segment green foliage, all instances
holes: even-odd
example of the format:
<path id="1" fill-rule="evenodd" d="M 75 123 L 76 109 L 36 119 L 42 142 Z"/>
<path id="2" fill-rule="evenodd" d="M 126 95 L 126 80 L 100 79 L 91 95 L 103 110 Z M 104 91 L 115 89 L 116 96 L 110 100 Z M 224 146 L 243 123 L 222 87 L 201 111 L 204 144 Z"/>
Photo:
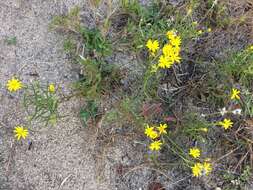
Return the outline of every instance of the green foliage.
<path id="1" fill-rule="evenodd" d="M 87 126 L 89 121 L 94 121 L 96 117 L 98 114 L 98 106 L 95 101 L 88 101 L 86 106 L 85 107 L 81 109 L 80 114 L 80 116 L 83 122 L 85 127 Z"/>
<path id="2" fill-rule="evenodd" d="M 83 27 L 81 27 L 79 31 L 79 32 L 82 37 L 83 42 L 84 46 L 87 50 L 89 55 L 98 54 L 102 56 L 110 55 L 111 53 L 111 47 L 110 43 L 101 33 L 97 28 L 90 29 Z"/>
<path id="3" fill-rule="evenodd" d="M 159 77 L 149 71 L 148 70 L 145 74 L 144 78 L 143 79 L 143 94 L 147 97 L 145 98 L 156 99 L 157 97 L 157 91 L 159 83 Z"/>
<path id="4" fill-rule="evenodd" d="M 77 61 L 81 66 L 83 73 L 80 81 L 78 81 L 76 87 L 81 90 L 82 94 L 90 100 L 94 100 L 100 98 L 103 93 L 107 93 L 116 84 L 117 84 L 120 77 L 119 69 L 115 66 L 111 64 L 106 63 L 105 58 L 112 53 L 111 47 L 111 43 L 102 34 L 99 29 L 95 28 L 90 29 L 84 26 L 80 26 L 80 22 L 79 15 L 80 10 L 77 6 L 64 16 L 58 16 L 53 19 L 52 24 L 55 28 L 63 28 L 70 31 L 74 32 L 74 34 L 69 34 L 69 36 L 64 42 L 64 50 L 71 55 L 77 59 Z"/>
<path id="5" fill-rule="evenodd" d="M 9 37 L 5 39 L 5 41 L 7 44 L 8 45 L 16 45 L 17 41 L 17 39 L 14 35 L 14 37 Z"/>
<path id="6" fill-rule="evenodd" d="M 245 117 L 246 116 L 253 117 L 253 97 L 252 92 L 251 94 L 248 90 L 244 92 L 244 101 L 242 105 L 243 107 Z"/>
<path id="7" fill-rule="evenodd" d="M 129 47 L 133 46 L 134 50 L 136 50 L 143 49 L 146 41 L 149 38 L 155 38 L 162 34 L 163 33 L 168 30 L 167 23 L 166 19 L 165 19 L 161 17 L 159 4 L 155 3 L 150 6 L 146 8 L 141 5 L 136 1 L 123 1 L 122 5 L 122 9 L 130 15 L 128 19 L 128 22 L 126 28 L 127 33 L 126 37 L 122 39 L 122 42 L 130 43 Z"/>
<path id="8" fill-rule="evenodd" d="M 223 92 L 230 91 L 231 89 L 231 85 L 227 85 L 231 82 L 227 77 L 220 69 L 213 65 L 207 64 L 201 64 L 198 73 L 200 77 L 202 74 L 201 80 L 198 79 L 196 82 L 198 84 L 192 84 L 196 86 L 191 86 L 190 89 L 194 89 L 192 91 L 192 96 L 194 99 L 207 104 L 212 108 L 214 109 L 223 107 L 226 105 L 224 105 L 227 99 L 227 94 Z"/>
<path id="9" fill-rule="evenodd" d="M 109 41 L 101 34 L 100 30 L 95 27 L 90 29 L 86 27 L 80 25 L 80 8 L 78 7 L 74 7 L 76 8 L 71 9 L 69 13 L 67 15 L 59 16 L 54 17 L 50 25 L 51 30 L 52 29 L 63 29 L 67 31 L 72 31 L 77 37 L 81 38 L 81 44 L 82 42 L 84 48 L 88 51 L 87 53 L 88 57 L 89 55 L 98 54 L 102 56 L 109 55 L 110 55 L 111 51 L 111 46 Z M 72 40 L 68 39 L 64 41 L 64 48 L 67 52 L 72 51 L 75 47 L 77 43 Z"/>
<path id="10" fill-rule="evenodd" d="M 65 52 L 70 54 L 73 55 L 75 54 L 76 45 L 75 41 L 69 38 L 65 40 L 64 41 L 63 47 Z"/>
<path id="11" fill-rule="evenodd" d="M 190 104 L 185 105 L 184 100 L 190 100 L 198 107 L 209 104 L 210 111 L 224 106 L 229 109 L 234 103 L 230 98 L 227 92 L 238 83 L 249 87 L 252 82 L 253 68 L 253 61 L 252 50 L 248 49 L 240 52 L 228 53 L 230 58 L 220 61 L 215 60 L 216 64 L 207 61 L 201 66 L 196 65 L 203 59 L 201 52 L 196 47 L 198 42 L 202 43 L 209 39 L 207 27 L 212 26 L 225 26 L 227 10 L 225 5 L 216 1 L 190 0 L 182 6 L 174 7 L 163 1 L 156 1 L 144 7 L 136 0 L 131 1 L 121 0 L 121 12 L 115 13 L 115 17 L 123 18 L 121 30 L 118 34 L 110 34 L 110 38 L 97 28 L 101 27 L 88 28 L 80 25 L 79 9 L 72 10 L 68 15 L 55 18 L 53 22 L 55 26 L 74 32 L 76 41 L 69 38 L 64 43 L 64 50 L 68 53 L 75 54 L 81 67 L 81 79 L 77 82 L 76 86 L 86 98 L 88 104 L 79 112 L 85 126 L 97 119 L 99 102 L 103 100 L 104 95 L 114 95 L 112 109 L 106 112 L 103 122 L 114 123 L 121 126 L 126 125 L 133 125 L 139 128 L 143 133 L 143 127 L 146 122 L 154 123 L 161 121 L 170 123 L 167 111 L 176 115 L 170 117 L 178 123 L 174 129 L 173 123 L 169 128 L 166 135 L 156 137 L 150 141 L 161 141 L 165 144 L 164 148 L 175 157 L 181 159 L 186 167 L 191 168 L 195 162 L 204 161 L 202 157 L 198 159 L 192 159 L 188 154 L 189 146 L 194 146 L 196 141 L 198 146 L 203 145 L 203 149 L 212 147 L 216 148 L 217 143 L 210 145 L 215 133 L 206 134 L 215 123 L 210 123 L 204 118 L 199 115 L 203 113 L 184 113 L 183 109 L 191 110 Z M 134 50 L 133 54 L 137 55 L 139 62 L 143 61 L 143 71 L 138 72 L 138 81 L 134 81 L 134 89 L 130 90 L 129 94 L 119 88 L 118 89 L 122 74 L 118 67 L 108 62 L 114 46 L 123 51 Z M 161 48 L 169 40 L 165 37 L 168 30 L 174 30 L 182 38 L 182 44 L 180 52 L 181 63 L 172 65 L 172 69 L 167 70 L 163 69 L 153 72 L 158 59 L 162 52 Z M 139 54 L 145 51 L 147 39 L 158 40 L 160 47 L 155 57 L 150 56 L 149 59 L 141 59 L 147 57 L 146 53 Z M 241 100 L 245 102 L 243 109 L 247 116 L 253 116 L 252 97 L 250 92 L 242 94 Z M 225 138 L 230 138 L 230 131 L 237 129 L 239 121 L 232 119 L 234 123 L 232 128 L 219 135 Z M 144 106 L 155 101 L 156 111 L 160 113 L 151 118 L 154 111 Z M 244 182 L 248 180 L 249 170 L 234 179 Z M 231 144 L 238 146 L 244 144 L 243 140 L 238 139 L 234 144 L 231 139 Z M 168 96 L 164 98 L 159 95 L 161 87 Z M 222 118 L 216 118 L 217 111 L 209 118 L 218 121 Z M 106 27 L 114 15 L 106 17 Z M 199 19 L 199 23 L 195 22 L 195 18 Z M 184 92 L 188 98 L 184 98 Z M 226 151 L 230 148 L 224 147 Z M 199 47 L 204 47 L 201 43 Z M 186 64 L 194 63 L 190 66 Z M 98 2 L 93 1 L 94 5 Z M 231 116 L 227 113 L 226 117 Z"/>
<path id="12" fill-rule="evenodd" d="M 237 52 L 229 52 L 228 56 L 225 61 L 220 62 L 218 66 L 219 66 L 226 76 L 229 77 L 232 81 L 240 83 L 244 85 L 249 88 L 251 88 L 252 81 L 253 77 L 253 51 L 249 49 L 247 49 Z"/>
<path id="13" fill-rule="evenodd" d="M 46 86 L 42 86 L 37 82 L 33 84 L 32 84 L 26 88 L 24 95 L 23 104 L 27 113 L 28 113 L 30 121 L 35 120 L 42 122 L 46 124 L 55 124 L 58 117 L 59 117 L 58 108 L 58 103 L 59 103 L 58 99 L 55 94 L 48 91 L 48 87 Z"/>
<path id="14" fill-rule="evenodd" d="M 105 116 L 105 122 L 110 123 L 116 123 L 121 126 L 127 124 L 129 124 L 141 127 L 143 126 L 144 118 L 140 115 L 141 111 L 141 106 L 142 101 L 141 101 L 140 97 L 130 97 L 126 96 L 115 105 L 114 108 L 107 112 Z"/>
<path id="15" fill-rule="evenodd" d="M 84 72 L 83 75 L 82 79 L 78 82 L 76 86 L 82 93 L 86 98 L 91 99 L 100 99 L 102 94 L 109 93 L 118 82 L 120 79 L 120 73 L 119 69 L 115 66 L 101 61 L 98 61 L 94 59 L 81 59 L 79 64 L 82 64 Z"/>
<path id="16" fill-rule="evenodd" d="M 207 131 L 205 131 L 205 129 L 209 130 L 210 126 L 210 125 L 204 118 L 200 118 L 197 114 L 187 113 L 185 118 L 184 118 L 182 126 L 182 130 L 179 131 L 181 132 L 189 138 L 192 139 L 198 140 L 203 142 L 204 138 L 205 135 Z"/>
<path id="17" fill-rule="evenodd" d="M 187 6 L 189 11 L 191 9 L 194 17 L 200 19 L 202 23 L 203 23 L 207 26 L 227 27 L 230 23 L 229 13 L 229 9 L 227 7 L 227 3 L 226 1 L 208 0 L 189 0 Z"/>
<path id="18" fill-rule="evenodd" d="M 105 114 L 104 121 L 105 123 L 110 124 L 118 123 L 119 119 L 121 114 L 119 113 L 117 109 L 111 109 Z"/>
<path id="19" fill-rule="evenodd" d="M 237 174 L 229 172 L 229 171 L 224 174 L 223 177 L 226 182 L 226 185 L 224 185 L 224 189 L 229 190 L 242 190 L 246 189 L 246 185 L 249 183 L 252 178 L 252 168 L 250 166 L 246 166 L 242 171 L 240 174 Z"/>
<path id="20" fill-rule="evenodd" d="M 177 9 L 170 5 L 163 2 L 153 2 L 146 7 L 142 6 L 138 1 L 123 1 L 122 6 L 123 10 L 128 13 L 128 22 L 126 28 L 126 37 L 122 39 L 122 43 L 130 43 L 130 47 L 133 47 L 135 51 L 139 51 L 145 48 L 145 44 L 148 39 L 162 39 L 161 37 L 165 35 L 168 30 L 176 29 L 183 41 L 188 41 L 197 37 L 198 37 L 197 26 L 193 24 L 193 21 L 191 13 L 188 14 L 186 10 Z M 189 7 L 195 9 L 199 4 L 194 5 L 195 1 L 189 3 Z M 185 47 L 186 52 L 188 47 Z"/>
<path id="21" fill-rule="evenodd" d="M 80 8 L 76 6 L 72 9 L 70 11 L 67 15 L 59 16 L 55 16 L 50 24 L 49 28 L 52 29 L 60 29 L 69 30 L 74 32 L 78 32 L 78 31 L 80 27 L 80 17 L 79 12 L 80 14 Z"/>
<path id="22" fill-rule="evenodd" d="M 252 176 L 253 178 L 252 173 L 252 168 L 250 166 L 246 166 L 243 171 L 239 178 L 241 179 L 239 180 L 245 183 L 246 181 L 246 183 L 249 182 L 250 178 L 251 179 Z"/>
<path id="23" fill-rule="evenodd" d="M 91 0 L 90 2 L 96 7 L 100 4 L 101 0 Z"/>

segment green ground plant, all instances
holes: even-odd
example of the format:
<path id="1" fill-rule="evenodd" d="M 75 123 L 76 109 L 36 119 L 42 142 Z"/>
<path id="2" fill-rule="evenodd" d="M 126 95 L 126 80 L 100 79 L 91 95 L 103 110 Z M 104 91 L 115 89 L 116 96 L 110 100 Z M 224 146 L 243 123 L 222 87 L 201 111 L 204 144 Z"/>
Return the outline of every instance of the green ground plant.
<path id="1" fill-rule="evenodd" d="M 227 190 L 242 190 L 247 188 L 246 186 L 251 179 L 252 175 L 252 168 L 250 166 L 246 166 L 243 170 L 241 174 L 234 173 L 228 172 L 223 175 L 224 181 L 225 179 L 224 189 Z"/>
<path id="2" fill-rule="evenodd" d="M 146 49 L 145 44 L 149 39 L 153 39 L 150 46 L 146 44 L 151 54 L 148 59 L 148 64 L 146 72 L 143 79 L 144 83 L 142 92 L 146 98 L 155 100 L 159 97 L 157 92 L 162 81 L 166 80 L 166 78 L 171 78 L 167 75 L 174 75 L 176 79 L 180 73 L 181 65 L 185 65 L 188 59 L 186 56 L 191 50 L 191 43 L 210 32 L 208 20 L 211 20 L 212 15 L 220 11 L 224 5 L 213 2 L 208 2 L 204 25 L 199 24 L 194 22 L 193 16 L 193 12 L 203 6 L 200 1 L 190 1 L 186 10 L 180 9 L 170 9 L 170 13 L 166 14 L 166 10 L 159 3 L 155 3 L 146 9 L 139 5 L 135 2 L 131 4 L 127 3 L 123 4 L 123 8 L 135 17 L 129 17 L 128 23 L 126 27 L 128 33 L 131 40 L 138 44 L 130 44 L 136 48 L 132 50 L 138 53 Z M 191 141 L 197 142 L 208 149 L 213 148 L 212 144 L 215 140 L 208 134 L 214 134 L 216 130 L 212 132 L 211 128 L 219 125 L 226 129 L 231 127 L 233 123 L 231 120 L 226 118 L 222 121 L 217 121 L 217 117 L 225 116 L 221 111 L 215 112 L 209 114 L 193 113 L 192 117 L 187 117 L 192 114 L 187 113 L 183 123 L 180 130 L 170 132 L 182 141 L 177 141 L 167 135 L 155 137 L 151 143 L 149 148 L 153 149 L 151 145 L 155 142 L 157 150 L 161 149 L 162 144 L 169 147 L 170 151 L 183 161 L 186 166 L 191 167 L 194 176 L 198 176 L 198 172 L 202 168 L 207 171 L 211 171 L 212 164 L 204 160 L 200 163 L 196 163 L 190 161 L 187 152 L 190 147 L 181 149 L 180 145 L 184 142 L 185 144 L 192 143 Z M 250 72 L 250 67 L 243 67 L 243 65 L 247 65 L 251 62 L 249 49 L 243 51 L 241 57 L 237 54 L 239 61 L 233 57 L 234 62 L 231 62 L 230 57 L 226 59 L 226 64 L 218 64 L 214 70 L 207 73 L 200 71 L 199 75 L 203 74 L 206 78 L 201 86 L 196 86 L 197 91 L 203 90 L 204 94 L 202 94 L 208 98 L 205 100 L 211 108 L 214 101 L 215 103 L 214 109 L 224 106 L 228 107 L 232 104 L 245 105 L 234 93 L 229 99 L 231 89 L 236 94 L 241 92 L 233 88 L 235 83 L 246 84 L 251 82 L 244 82 L 251 79 Z M 185 57 L 182 57 L 181 64 L 170 66 L 166 69 L 173 70 L 173 72 L 165 72 L 157 70 L 153 64 L 157 62 L 157 56 L 161 56 L 159 49 L 163 43 L 168 43 L 164 39 L 164 34 L 169 30 L 174 30 L 179 34 L 182 40 L 182 51 Z M 241 114 L 241 107 L 229 110 L 224 114 L 232 114 L 236 115 L 238 110 Z M 145 130 L 150 131 L 157 134 L 155 123 L 151 130 L 148 126 Z M 228 143 L 234 144 L 231 146 L 239 146 L 234 138 L 231 133 L 232 140 Z M 200 65 L 202 61 L 201 56 L 192 61 Z M 249 144 L 243 141 L 240 146 L 247 147 Z M 162 103 L 165 107 L 169 105 L 163 98 Z M 205 70 L 208 66 L 204 65 L 197 68 Z M 233 75 L 229 70 L 233 69 L 234 63 L 236 65 Z M 175 16 L 170 21 L 171 12 Z M 165 25 L 160 25 L 159 21 L 164 21 Z M 239 119 L 237 125 L 244 121 Z M 219 67 L 227 67 L 225 70 L 220 69 Z M 158 66 L 163 67 L 160 60 Z M 153 14 L 152 18 L 149 18 L 149 14 Z M 196 94 L 196 90 L 189 93 Z M 238 99 L 240 100 L 236 102 L 232 99 Z M 226 134 L 222 138 L 227 139 Z M 243 92 L 240 97 L 243 99 Z M 174 109 L 173 105 L 169 110 Z M 196 99 L 196 95 L 191 97 Z M 210 66 L 214 67 L 213 62 Z M 236 70 L 237 66 L 241 69 Z M 154 14 L 155 10 L 159 11 Z M 154 21 L 155 17 L 158 21 Z M 217 75 L 215 72 L 217 67 Z M 242 151 L 244 155 L 247 153 Z M 204 83 L 206 80 L 209 83 Z M 132 19 L 137 17 L 139 19 Z"/>
<path id="3" fill-rule="evenodd" d="M 247 87 L 247 88 L 251 88 L 252 81 L 253 77 L 253 47 L 249 47 L 245 49 L 240 51 L 233 52 L 229 52 L 229 53 L 226 59 L 223 63 L 224 64 L 218 64 L 220 67 L 222 71 L 221 72 L 225 73 L 225 75 L 235 82 L 237 82 Z"/>
<path id="4" fill-rule="evenodd" d="M 89 123 L 90 122 L 94 124 L 97 116 L 99 115 L 99 112 L 97 103 L 94 101 L 90 101 L 92 100 L 88 101 L 86 106 L 80 110 L 80 116 L 82 120 L 85 127 L 87 127 Z"/>
<path id="5" fill-rule="evenodd" d="M 58 118 L 60 118 L 58 111 L 59 100 L 55 93 L 55 90 L 51 90 L 50 91 L 49 86 L 44 86 L 36 82 L 26 87 L 23 99 L 23 104 L 28 115 L 28 119 L 29 123 L 35 120 L 40 122 L 45 123 L 45 125 L 51 124 L 55 124 Z"/>
<path id="6" fill-rule="evenodd" d="M 82 69 L 85 71 L 82 75 L 80 81 L 77 82 L 75 86 L 76 86 L 87 99 L 93 99 L 93 100 L 97 99 L 102 98 L 103 94 L 109 94 L 111 89 L 113 92 L 113 89 L 116 84 L 117 87 L 118 81 L 119 81 L 121 76 L 119 75 L 120 71 L 113 65 L 111 65 L 105 62 L 101 62 L 103 60 L 97 61 L 94 59 L 85 59 L 87 60 L 82 59 L 79 63 L 82 65 Z"/>
<path id="7" fill-rule="evenodd" d="M 63 48 L 69 52 L 74 52 L 77 61 L 80 65 L 82 70 L 81 77 L 76 86 L 88 101 L 87 106 L 81 110 L 81 117 L 86 125 L 91 120 L 97 120 L 99 102 L 109 95 L 116 97 L 110 110 L 106 111 L 103 121 L 107 123 L 113 123 L 120 126 L 130 125 L 142 130 L 145 125 L 144 133 L 147 137 L 147 146 L 152 155 L 151 159 L 159 166 L 159 150 L 167 155 L 173 155 L 173 163 L 181 165 L 184 170 L 191 170 L 193 177 L 201 177 L 220 173 L 216 168 L 218 164 L 224 164 L 220 161 L 226 158 L 227 163 L 222 167 L 223 171 L 229 170 L 228 156 L 235 158 L 237 154 L 221 155 L 236 149 L 241 149 L 239 164 L 233 167 L 241 176 L 245 172 L 241 169 L 247 164 L 250 157 L 247 148 L 253 146 L 247 131 L 243 125 L 252 114 L 252 101 L 250 84 L 252 83 L 252 46 L 238 52 L 228 51 L 224 59 L 206 59 L 201 53 L 194 51 L 198 44 L 207 40 L 214 27 L 218 29 L 227 28 L 233 24 L 228 16 L 228 10 L 225 2 L 197 0 L 191 0 L 180 6 L 176 7 L 162 1 L 156 1 L 143 7 L 138 1 L 121 0 L 120 11 L 108 17 L 106 22 L 113 27 L 118 18 L 123 20 L 116 34 L 108 35 L 100 31 L 98 27 L 90 29 L 80 25 L 76 9 L 66 16 L 56 18 L 52 23 L 58 27 L 68 29 L 76 36 L 77 41 L 67 41 Z M 128 51 L 135 55 L 144 69 L 139 74 L 135 88 L 126 93 L 120 88 L 121 70 L 108 62 L 108 58 L 115 52 L 114 47 Z M 149 114 L 149 105 L 155 105 L 157 114 Z M 72 23 L 70 19 L 76 19 Z M 206 110 L 205 113 L 199 110 Z"/>
<path id="8" fill-rule="evenodd" d="M 89 100 L 96 100 L 101 99 L 103 95 L 109 93 L 113 88 L 119 84 L 120 77 L 120 71 L 117 66 L 109 63 L 106 59 L 112 54 L 112 49 L 110 41 L 104 36 L 102 34 L 98 28 L 87 28 L 80 25 L 79 17 L 79 13 L 80 9 L 77 7 L 68 12 L 70 13 L 65 16 L 58 16 L 54 18 L 51 24 L 51 28 L 58 29 L 64 29 L 71 32 L 67 40 L 65 40 L 64 46 L 64 50 L 71 54 L 75 59 L 77 63 L 81 66 L 80 79 L 75 85 L 78 90 Z"/>
<path id="9" fill-rule="evenodd" d="M 58 30 L 71 31 L 75 33 L 79 33 L 80 25 L 80 8 L 78 7 L 74 7 L 76 8 L 71 9 L 69 13 L 67 15 L 57 16 L 54 17 L 49 27 L 51 30 L 58 29 Z"/>
<path id="10" fill-rule="evenodd" d="M 14 37 L 9 37 L 5 39 L 5 42 L 9 45 L 16 45 L 17 43 L 17 39 L 14 35 Z"/>

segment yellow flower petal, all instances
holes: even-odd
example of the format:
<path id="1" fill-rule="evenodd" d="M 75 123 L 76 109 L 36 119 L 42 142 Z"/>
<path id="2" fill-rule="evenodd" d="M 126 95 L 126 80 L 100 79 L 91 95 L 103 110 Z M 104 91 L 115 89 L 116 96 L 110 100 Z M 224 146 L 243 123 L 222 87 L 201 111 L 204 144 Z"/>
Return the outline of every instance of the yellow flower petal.
<path id="1" fill-rule="evenodd" d="M 22 126 L 16 126 L 14 130 L 13 131 L 15 135 L 13 136 L 17 138 L 17 140 L 20 140 L 21 136 L 24 140 L 28 135 L 29 133 L 27 129 L 26 129 Z"/>
<path id="2" fill-rule="evenodd" d="M 157 151 L 161 149 L 161 145 L 164 144 L 159 140 L 157 141 L 155 141 L 150 144 L 150 147 L 149 145 L 150 150 L 155 151 L 153 150 Z"/>
<path id="3" fill-rule="evenodd" d="M 22 82 L 17 79 L 13 77 L 12 79 L 8 80 L 7 85 L 6 85 L 8 90 L 11 92 L 14 92 L 22 88 L 23 87 Z"/>
<path id="4" fill-rule="evenodd" d="M 194 158 L 199 158 L 200 156 L 200 149 L 199 149 L 195 147 L 196 148 L 190 148 L 189 153 L 189 155 L 193 157 Z"/>
<path id="5" fill-rule="evenodd" d="M 238 99 L 240 99 L 239 93 L 240 95 L 240 90 L 233 88 L 231 94 L 231 100 L 236 99 L 240 100 Z"/>

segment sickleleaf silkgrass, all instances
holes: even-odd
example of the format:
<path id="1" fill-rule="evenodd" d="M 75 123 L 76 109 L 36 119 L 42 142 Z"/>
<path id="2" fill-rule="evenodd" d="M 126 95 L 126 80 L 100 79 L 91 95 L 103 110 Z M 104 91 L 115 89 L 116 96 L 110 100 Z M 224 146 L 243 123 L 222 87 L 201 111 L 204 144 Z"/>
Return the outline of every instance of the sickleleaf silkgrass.
<path id="1" fill-rule="evenodd" d="M 59 100 L 55 93 L 55 88 L 54 84 L 50 84 L 47 86 L 43 86 L 36 82 L 36 83 L 29 85 L 26 90 L 24 94 L 23 104 L 29 116 L 29 121 L 36 120 L 45 123 L 46 125 L 50 123 L 54 124 L 59 116 L 58 109 Z"/>

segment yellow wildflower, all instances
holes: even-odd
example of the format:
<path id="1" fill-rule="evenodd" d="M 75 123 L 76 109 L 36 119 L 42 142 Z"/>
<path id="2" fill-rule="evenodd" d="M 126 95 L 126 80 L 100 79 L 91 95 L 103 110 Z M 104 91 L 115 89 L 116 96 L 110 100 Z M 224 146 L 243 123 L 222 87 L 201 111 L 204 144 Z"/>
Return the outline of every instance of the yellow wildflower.
<path id="1" fill-rule="evenodd" d="M 204 162 L 203 165 L 203 170 L 205 175 L 209 175 L 209 174 L 212 170 L 212 165 L 208 162 Z"/>
<path id="2" fill-rule="evenodd" d="M 173 64 L 173 62 L 168 59 L 170 58 L 163 56 L 165 55 L 161 55 L 159 59 L 159 64 L 158 62 L 159 67 L 164 68 L 170 68 Z"/>
<path id="3" fill-rule="evenodd" d="M 190 148 L 189 155 L 193 157 L 194 158 L 199 158 L 200 156 L 200 149 L 196 148 Z"/>
<path id="4" fill-rule="evenodd" d="M 219 122 L 218 125 L 221 125 L 225 130 L 232 127 L 233 126 L 233 122 L 229 119 L 226 119 L 226 117 L 224 120 Z"/>
<path id="5" fill-rule="evenodd" d="M 159 140 L 157 141 L 155 141 L 150 144 L 149 149 L 153 151 L 156 150 L 157 151 L 161 149 L 162 142 Z"/>
<path id="6" fill-rule="evenodd" d="M 54 93 L 55 92 L 55 88 L 54 84 L 49 84 L 48 89 L 48 90 L 50 93 Z"/>
<path id="7" fill-rule="evenodd" d="M 145 130 L 145 132 L 146 136 L 152 138 L 150 139 L 155 139 L 159 136 L 157 132 L 155 130 L 154 132 L 154 127 L 149 127 L 148 124 Z"/>
<path id="8" fill-rule="evenodd" d="M 151 136 L 149 135 L 154 131 L 154 127 L 149 127 L 149 125 L 147 125 L 145 129 L 145 133 L 147 136 Z"/>
<path id="9" fill-rule="evenodd" d="M 168 39 L 170 40 L 174 38 L 176 36 L 176 32 L 173 30 L 171 30 L 166 33 Z"/>
<path id="10" fill-rule="evenodd" d="M 195 163 L 193 167 L 191 167 L 193 176 L 196 177 L 197 177 L 201 176 L 203 167 L 204 166 L 200 163 Z"/>
<path id="11" fill-rule="evenodd" d="M 150 135 L 149 137 L 152 139 L 155 139 L 159 137 L 159 134 L 155 131 L 153 131 Z"/>
<path id="12" fill-rule="evenodd" d="M 212 30 L 213 29 L 209 28 L 208 27 L 207 32 L 211 32 Z"/>
<path id="13" fill-rule="evenodd" d="M 193 167 L 190 168 L 192 168 L 192 172 L 193 176 L 198 177 L 202 175 L 207 175 L 205 176 L 209 175 L 212 170 L 212 165 L 208 162 L 204 162 L 203 164 L 198 162 L 199 163 L 195 163 Z"/>
<path id="14" fill-rule="evenodd" d="M 24 140 L 26 138 L 29 133 L 27 129 L 23 128 L 23 126 L 16 126 L 13 132 L 15 133 L 15 138 L 16 136 L 17 140 L 20 140 L 21 136 Z"/>
<path id="15" fill-rule="evenodd" d="M 166 128 L 168 127 L 167 124 L 160 124 L 157 128 L 160 134 L 167 134 Z"/>
<path id="16" fill-rule="evenodd" d="M 159 42 L 157 40 L 151 41 L 153 40 L 149 39 L 146 44 L 146 46 L 154 57 L 155 52 L 159 49 Z"/>
<path id="17" fill-rule="evenodd" d="M 167 57 L 173 54 L 174 54 L 174 49 L 172 45 L 170 44 L 165 44 L 162 50 L 163 53 L 165 57 Z"/>
<path id="18" fill-rule="evenodd" d="M 180 63 L 181 58 L 178 53 L 175 53 L 171 55 L 170 58 L 171 62 L 174 63 L 175 62 Z"/>
<path id="19" fill-rule="evenodd" d="M 12 79 L 8 80 L 7 84 L 7 88 L 10 92 L 14 92 L 22 88 L 23 86 L 22 82 L 17 79 L 13 77 Z"/>
<path id="20" fill-rule="evenodd" d="M 171 38 L 170 43 L 173 45 L 171 46 L 179 47 L 181 44 L 181 40 L 180 36 L 176 36 L 176 37 Z"/>
<path id="21" fill-rule="evenodd" d="M 240 100 L 238 99 L 240 99 L 239 93 L 240 95 L 240 90 L 233 88 L 231 94 L 231 100 L 236 99 Z"/>
<path id="22" fill-rule="evenodd" d="M 252 50 L 253 50 L 253 45 L 250 45 L 252 46 L 248 46 L 250 47 L 247 49 Z"/>

